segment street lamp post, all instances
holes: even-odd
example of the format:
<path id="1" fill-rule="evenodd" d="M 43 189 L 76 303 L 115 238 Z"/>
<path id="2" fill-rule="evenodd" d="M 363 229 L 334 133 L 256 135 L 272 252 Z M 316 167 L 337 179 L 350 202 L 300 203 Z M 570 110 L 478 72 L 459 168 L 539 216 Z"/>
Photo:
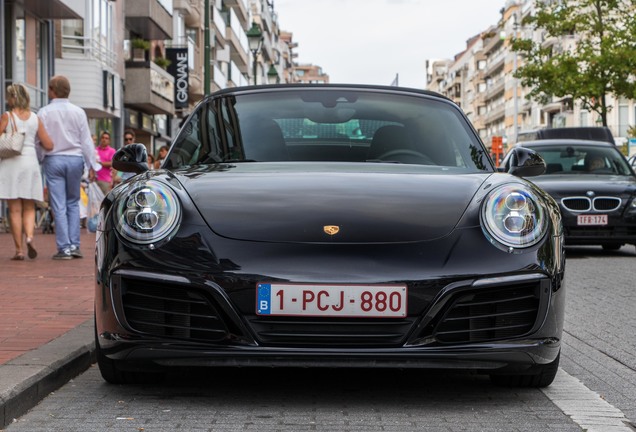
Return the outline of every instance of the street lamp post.
<path id="1" fill-rule="evenodd" d="M 254 85 L 258 84 L 256 75 L 257 71 L 257 56 L 261 49 L 262 43 L 264 38 L 262 33 L 258 25 L 254 21 L 251 27 L 246 34 L 248 39 L 249 47 L 253 57 L 253 73 Z"/>
<path id="2" fill-rule="evenodd" d="M 516 145 L 518 138 L 518 118 L 519 114 L 518 97 L 518 78 L 515 76 L 517 72 L 518 66 L 518 54 L 516 49 L 513 54 L 513 76 L 514 90 L 513 97 L 514 107 L 513 130 L 513 145 Z M 513 16 L 513 23 L 514 37 L 517 38 L 517 33 L 519 26 L 517 13 L 515 12 Z"/>
<path id="3" fill-rule="evenodd" d="M 280 78 L 278 74 L 278 72 L 273 64 L 271 64 L 269 69 L 267 73 L 267 76 L 269 84 L 277 84 L 280 82 Z"/>

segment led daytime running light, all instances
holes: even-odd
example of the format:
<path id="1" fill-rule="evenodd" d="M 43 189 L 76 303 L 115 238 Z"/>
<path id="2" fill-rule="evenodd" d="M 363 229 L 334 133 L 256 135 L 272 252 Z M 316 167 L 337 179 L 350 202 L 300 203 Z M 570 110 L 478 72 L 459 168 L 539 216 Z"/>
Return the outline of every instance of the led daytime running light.
<path id="1" fill-rule="evenodd" d="M 531 189 L 519 184 L 499 186 L 489 194 L 482 207 L 481 217 L 483 230 L 489 239 L 510 248 L 527 248 L 539 242 L 544 236 L 547 230 L 547 221 L 544 208 L 540 204 L 539 199 Z"/>
<path id="2" fill-rule="evenodd" d="M 173 191 L 167 186 L 160 182 L 149 180 L 131 186 L 130 192 L 120 198 L 117 204 L 117 220 L 116 224 L 118 232 L 125 238 L 130 241 L 141 244 L 153 244 L 170 236 L 179 224 L 181 219 L 181 206 Z"/>

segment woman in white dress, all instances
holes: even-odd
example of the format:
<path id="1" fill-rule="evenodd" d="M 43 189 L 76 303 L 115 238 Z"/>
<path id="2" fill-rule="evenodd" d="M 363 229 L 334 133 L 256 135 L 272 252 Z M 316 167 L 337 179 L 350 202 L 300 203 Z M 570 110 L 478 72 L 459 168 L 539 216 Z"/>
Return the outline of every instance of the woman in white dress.
<path id="1" fill-rule="evenodd" d="M 29 258 L 36 258 L 37 252 L 33 243 L 33 238 L 35 227 L 35 201 L 43 201 L 43 183 L 36 151 L 36 134 L 39 139 L 39 143 L 44 149 L 49 150 L 53 149 L 53 144 L 43 125 L 38 118 L 30 109 L 30 98 L 27 88 L 21 84 L 12 84 L 7 87 L 7 103 L 10 108 L 18 131 L 25 132 L 25 139 L 22 154 L 8 159 L 0 159 L 0 199 L 8 200 L 9 220 L 16 251 L 11 260 L 24 260 L 25 256 L 24 252 L 23 235 L 26 236 L 26 247 Z M 9 113 L 4 112 L 0 120 L 0 133 L 4 132 L 9 126 Z"/>

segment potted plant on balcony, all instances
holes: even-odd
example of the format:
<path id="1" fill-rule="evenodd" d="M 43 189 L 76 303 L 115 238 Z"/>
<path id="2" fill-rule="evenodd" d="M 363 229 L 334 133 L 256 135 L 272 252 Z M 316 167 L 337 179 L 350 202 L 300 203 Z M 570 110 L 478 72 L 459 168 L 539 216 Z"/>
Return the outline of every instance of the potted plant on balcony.
<path id="1" fill-rule="evenodd" d="M 155 57 L 153 61 L 159 66 L 164 69 L 167 69 L 171 62 L 170 60 L 164 57 L 160 56 L 156 57 Z"/>
<path id="2" fill-rule="evenodd" d="M 146 54 L 150 48 L 150 42 L 146 40 L 140 38 L 136 38 L 131 40 L 132 54 L 132 61 L 146 61 Z"/>

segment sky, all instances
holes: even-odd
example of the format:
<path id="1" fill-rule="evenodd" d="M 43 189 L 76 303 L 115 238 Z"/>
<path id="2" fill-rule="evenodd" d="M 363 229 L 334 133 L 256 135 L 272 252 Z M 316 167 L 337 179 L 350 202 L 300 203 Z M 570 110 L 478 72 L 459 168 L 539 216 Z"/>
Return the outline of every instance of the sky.
<path id="1" fill-rule="evenodd" d="M 426 60 L 452 58 L 466 48 L 466 41 L 497 23 L 506 0 L 273 0 L 281 30 L 293 33 L 293 41 L 298 43 L 296 62 L 300 64 L 313 64 L 321 67 L 324 73 L 329 75 L 331 83 L 377 84 L 389 86 L 397 76 L 399 86 L 419 88 L 426 88 Z"/>

